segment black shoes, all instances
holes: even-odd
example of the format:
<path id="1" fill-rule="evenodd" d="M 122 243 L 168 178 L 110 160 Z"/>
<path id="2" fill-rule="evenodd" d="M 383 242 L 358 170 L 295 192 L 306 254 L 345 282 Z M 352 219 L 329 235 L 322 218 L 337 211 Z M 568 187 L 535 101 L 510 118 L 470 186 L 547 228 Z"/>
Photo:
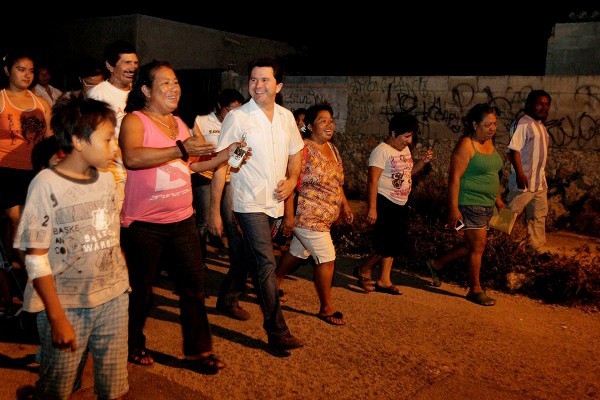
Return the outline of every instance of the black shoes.
<path id="1" fill-rule="evenodd" d="M 277 351 L 285 351 L 300 348 L 304 346 L 304 345 L 298 338 L 294 337 L 291 333 L 288 333 L 280 337 L 276 336 L 270 336 L 268 340 L 269 347 Z"/>
<path id="2" fill-rule="evenodd" d="M 244 321 L 251 319 L 251 314 L 238 305 L 232 305 L 230 306 L 217 306 L 216 309 L 223 314 L 237 320 Z"/>

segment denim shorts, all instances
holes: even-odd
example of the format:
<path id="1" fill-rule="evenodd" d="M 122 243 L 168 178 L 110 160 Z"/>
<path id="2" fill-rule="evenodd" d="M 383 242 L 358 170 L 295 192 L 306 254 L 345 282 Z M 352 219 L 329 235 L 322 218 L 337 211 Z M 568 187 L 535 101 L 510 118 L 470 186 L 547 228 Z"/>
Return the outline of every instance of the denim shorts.
<path id="1" fill-rule="evenodd" d="M 459 205 L 458 207 L 463 217 L 464 229 L 489 229 L 489 222 L 493 214 L 493 206 L 485 207 L 487 206 L 475 206 Z"/>

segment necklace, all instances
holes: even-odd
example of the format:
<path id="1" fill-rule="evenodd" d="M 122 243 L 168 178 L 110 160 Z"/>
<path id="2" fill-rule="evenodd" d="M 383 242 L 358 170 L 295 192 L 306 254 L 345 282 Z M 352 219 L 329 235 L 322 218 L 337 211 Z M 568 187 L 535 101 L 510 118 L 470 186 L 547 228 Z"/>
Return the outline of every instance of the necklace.
<path id="1" fill-rule="evenodd" d="M 172 113 L 169 113 L 169 117 L 171 122 L 172 122 L 172 126 L 163 122 L 157 117 L 153 115 L 155 113 L 153 113 L 148 110 L 147 109 L 144 113 L 154 121 L 165 127 L 170 132 L 169 137 L 171 140 L 175 140 L 177 138 L 178 132 L 178 126 L 177 122 L 173 117 Z"/>

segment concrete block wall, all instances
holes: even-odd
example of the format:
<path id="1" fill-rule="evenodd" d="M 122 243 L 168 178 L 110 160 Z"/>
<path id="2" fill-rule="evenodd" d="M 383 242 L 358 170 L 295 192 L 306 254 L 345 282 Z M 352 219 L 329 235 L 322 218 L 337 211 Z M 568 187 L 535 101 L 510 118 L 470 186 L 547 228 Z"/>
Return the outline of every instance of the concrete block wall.
<path id="1" fill-rule="evenodd" d="M 553 101 L 547 125 L 552 138 L 551 142 L 552 152 L 559 153 L 577 151 L 588 153 L 597 161 L 597 154 L 600 147 L 600 76 L 547 77 L 516 76 L 482 77 L 348 77 L 348 117 L 345 131 L 339 134 L 345 144 L 341 150 L 345 159 L 351 160 L 345 165 L 349 173 L 349 187 L 359 192 L 366 188 L 366 165 L 370 150 L 387 136 L 387 126 L 390 116 L 395 112 L 409 112 L 416 116 L 420 122 L 422 143 L 428 146 L 444 142 L 455 143 L 462 131 L 462 118 L 473 105 L 481 101 L 497 106 L 500 112 L 499 125 L 496 142 L 499 147 L 505 147 L 509 143 L 508 127 L 515 118 L 522 114 L 525 99 L 530 90 L 543 88 L 551 94 Z M 586 171 L 595 183 L 600 184 L 600 175 L 591 171 Z M 439 154 L 439 159 L 448 160 L 450 154 Z M 450 151 L 453 146 L 442 146 Z M 572 160 L 578 157 L 565 157 Z M 582 165 L 578 169 L 588 168 Z M 353 170 L 359 165 L 361 169 Z"/>
<path id="2" fill-rule="evenodd" d="M 600 196 L 600 95 L 600 75 L 588 76 L 363 76 L 341 77 L 287 77 L 282 88 L 284 106 L 289 108 L 308 107 L 316 102 L 329 101 L 333 106 L 337 122 L 337 130 L 334 140 L 342 154 L 348 191 L 352 198 L 365 198 L 367 185 L 368 159 L 371 150 L 387 136 L 388 122 L 394 112 L 411 112 L 420 122 L 420 140 L 413 152 L 416 159 L 429 147 L 433 147 L 436 153 L 430 176 L 432 186 L 446 180 L 450 154 L 462 131 L 462 118 L 471 107 L 479 102 L 494 104 L 500 112 L 496 145 L 503 155 L 509 140 L 508 127 L 515 118 L 523 113 L 524 102 L 531 89 L 543 89 L 549 92 L 553 99 L 547 126 L 552 139 L 547 174 L 550 183 L 551 205 L 550 225 L 560 217 L 569 215 L 569 209 L 584 199 L 589 207 L 596 207 L 594 200 Z M 239 75 L 227 81 L 247 94 L 247 79 Z M 508 176 L 510 165 L 506 160 L 504 171 L 504 180 Z"/>
<path id="3" fill-rule="evenodd" d="M 555 25 L 553 35 L 549 38 L 548 42 L 546 62 L 546 75 L 577 75 L 600 74 L 600 22 L 578 22 L 576 23 L 560 23 Z"/>

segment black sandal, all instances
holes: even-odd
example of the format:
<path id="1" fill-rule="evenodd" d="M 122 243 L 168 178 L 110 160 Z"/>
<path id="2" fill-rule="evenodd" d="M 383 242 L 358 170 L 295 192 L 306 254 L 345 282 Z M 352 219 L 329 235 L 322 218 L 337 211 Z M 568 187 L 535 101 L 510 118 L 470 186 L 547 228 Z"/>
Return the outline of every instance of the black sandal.
<path id="1" fill-rule="evenodd" d="M 353 276 L 357 278 L 358 280 L 357 285 L 366 292 L 369 293 L 374 291 L 375 289 L 375 281 L 367 277 L 361 275 L 360 272 L 360 265 L 354 268 L 353 272 Z"/>
<path id="2" fill-rule="evenodd" d="M 154 360 L 150 352 L 147 348 L 141 348 L 143 349 L 138 349 L 130 352 L 128 357 L 128 361 L 135 364 L 145 366 L 149 366 L 153 364 Z"/>
<path id="3" fill-rule="evenodd" d="M 189 369 L 199 373 L 211 375 L 217 374 L 219 370 L 225 368 L 225 364 L 218 357 L 211 353 L 210 355 L 203 357 L 195 359 L 187 359 L 186 362 L 187 366 Z"/>

